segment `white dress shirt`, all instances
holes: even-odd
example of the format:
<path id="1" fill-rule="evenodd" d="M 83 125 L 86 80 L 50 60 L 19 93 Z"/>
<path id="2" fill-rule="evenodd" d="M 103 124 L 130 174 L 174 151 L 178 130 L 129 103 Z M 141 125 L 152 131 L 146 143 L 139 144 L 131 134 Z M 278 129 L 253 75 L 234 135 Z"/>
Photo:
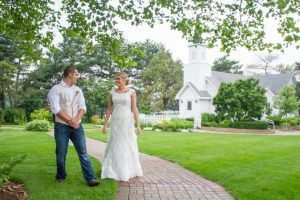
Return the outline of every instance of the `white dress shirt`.
<path id="1" fill-rule="evenodd" d="M 59 102 L 60 102 L 60 94 L 59 90 L 58 85 L 54 85 L 50 90 L 47 96 L 48 99 L 50 103 L 50 106 L 51 110 L 55 115 L 61 110 Z M 70 86 L 68 85 L 62 80 L 60 84 L 64 87 L 66 87 L 66 90 L 68 95 L 68 99 L 73 100 L 75 92 L 75 88 L 74 85 Z M 86 106 L 84 96 L 82 91 L 80 88 L 79 95 L 80 93 L 79 104 L 79 109 L 83 109 L 86 113 Z"/>

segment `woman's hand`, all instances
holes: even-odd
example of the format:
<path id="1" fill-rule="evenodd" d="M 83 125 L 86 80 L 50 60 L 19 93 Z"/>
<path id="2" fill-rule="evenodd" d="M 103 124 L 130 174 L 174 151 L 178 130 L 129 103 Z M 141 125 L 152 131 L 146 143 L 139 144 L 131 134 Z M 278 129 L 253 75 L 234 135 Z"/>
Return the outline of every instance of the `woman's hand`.
<path id="1" fill-rule="evenodd" d="M 139 135 L 140 135 L 142 131 L 141 130 L 140 126 L 137 126 L 136 130 L 136 134 Z"/>
<path id="2" fill-rule="evenodd" d="M 106 134 L 107 130 L 106 131 L 107 128 L 105 124 L 102 129 L 102 134 Z"/>

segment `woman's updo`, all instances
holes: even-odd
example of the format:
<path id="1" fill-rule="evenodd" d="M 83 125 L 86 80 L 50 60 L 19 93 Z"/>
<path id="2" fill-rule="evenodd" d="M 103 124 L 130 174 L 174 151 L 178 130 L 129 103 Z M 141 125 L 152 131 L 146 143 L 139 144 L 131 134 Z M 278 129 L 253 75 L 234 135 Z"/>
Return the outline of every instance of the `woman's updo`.
<path id="1" fill-rule="evenodd" d="M 128 85 L 130 84 L 130 82 L 128 74 L 124 72 L 118 72 L 116 76 L 118 76 L 124 79 L 125 80 L 125 84 Z"/>

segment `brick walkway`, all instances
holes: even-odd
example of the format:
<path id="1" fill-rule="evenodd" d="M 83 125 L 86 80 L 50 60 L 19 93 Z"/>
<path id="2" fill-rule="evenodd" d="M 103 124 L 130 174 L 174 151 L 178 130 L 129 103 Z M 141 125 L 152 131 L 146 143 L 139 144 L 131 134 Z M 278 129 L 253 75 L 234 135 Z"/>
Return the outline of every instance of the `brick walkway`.
<path id="1" fill-rule="evenodd" d="M 217 200 L 230 200 L 235 199 L 220 186 L 215 183 L 205 179 L 187 170 L 176 164 L 146 154 L 140 153 L 140 159 L 144 175 L 143 177 L 139 178 L 130 179 L 129 182 L 119 182 L 118 185 L 119 186 L 116 200 L 168 200 L 175 199 L 186 200 L 190 199 Z M 89 154 L 101 160 L 102 160 L 105 147 L 105 143 L 87 138 L 87 145 Z"/>
<path id="2" fill-rule="evenodd" d="M 115 200 L 173 200 L 177 199 L 182 200 L 233 200 L 234 198 L 220 186 L 213 182 L 205 179 L 186 169 L 174 163 L 169 162 L 156 157 L 141 153 L 140 154 L 140 159 L 144 175 L 143 177 L 130 179 L 129 182 L 118 182 L 118 192 Z M 105 143 L 88 138 L 86 138 L 87 148 L 89 154 L 94 157 L 102 161 L 103 159 L 105 147 Z"/>

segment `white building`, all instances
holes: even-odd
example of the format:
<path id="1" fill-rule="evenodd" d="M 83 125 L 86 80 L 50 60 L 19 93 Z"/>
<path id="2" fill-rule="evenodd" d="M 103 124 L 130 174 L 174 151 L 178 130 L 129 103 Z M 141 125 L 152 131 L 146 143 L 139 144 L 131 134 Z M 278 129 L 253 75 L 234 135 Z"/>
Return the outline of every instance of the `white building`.
<path id="1" fill-rule="evenodd" d="M 179 110 L 181 118 L 193 117 L 197 117 L 205 112 L 210 113 L 214 113 L 214 106 L 212 105 L 213 97 L 217 94 L 219 86 L 222 82 L 229 83 L 239 79 L 246 79 L 252 77 L 259 80 L 259 84 L 267 90 L 266 95 L 269 102 L 272 108 L 273 112 L 272 114 L 278 114 L 278 110 L 273 107 L 273 101 L 275 96 L 278 95 L 281 88 L 287 84 L 295 85 L 295 79 L 293 74 L 277 74 L 259 75 L 247 76 L 214 71 L 212 71 L 211 66 L 207 62 L 207 47 L 204 45 L 189 45 L 189 63 L 184 65 L 184 85 L 176 95 L 176 99 L 179 100 Z"/>

